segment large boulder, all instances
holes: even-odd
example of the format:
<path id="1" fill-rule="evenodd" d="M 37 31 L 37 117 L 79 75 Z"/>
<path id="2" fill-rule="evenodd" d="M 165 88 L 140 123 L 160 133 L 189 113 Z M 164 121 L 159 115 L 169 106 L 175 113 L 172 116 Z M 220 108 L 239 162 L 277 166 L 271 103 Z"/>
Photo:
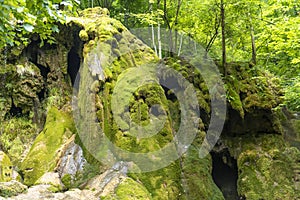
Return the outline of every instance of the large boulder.
<path id="1" fill-rule="evenodd" d="M 63 154 L 63 146 L 68 140 L 76 131 L 74 127 L 73 121 L 71 117 L 68 113 L 59 110 L 53 107 L 48 111 L 46 123 L 43 131 L 38 135 L 33 144 L 27 156 L 21 164 L 20 168 L 24 176 L 24 183 L 27 185 L 34 185 L 37 180 L 44 174 L 47 172 L 50 172 L 54 170 Z"/>

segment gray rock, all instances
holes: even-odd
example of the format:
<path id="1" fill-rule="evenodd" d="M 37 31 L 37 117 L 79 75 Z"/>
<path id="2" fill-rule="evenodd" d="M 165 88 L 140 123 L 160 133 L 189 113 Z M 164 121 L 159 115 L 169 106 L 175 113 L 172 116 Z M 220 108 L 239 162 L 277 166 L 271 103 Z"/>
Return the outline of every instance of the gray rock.
<path id="1" fill-rule="evenodd" d="M 26 186 L 19 182 L 14 180 L 7 182 L 0 182 L 0 196 L 5 197 L 9 197 L 17 195 L 26 191 L 27 191 L 27 186 Z"/>

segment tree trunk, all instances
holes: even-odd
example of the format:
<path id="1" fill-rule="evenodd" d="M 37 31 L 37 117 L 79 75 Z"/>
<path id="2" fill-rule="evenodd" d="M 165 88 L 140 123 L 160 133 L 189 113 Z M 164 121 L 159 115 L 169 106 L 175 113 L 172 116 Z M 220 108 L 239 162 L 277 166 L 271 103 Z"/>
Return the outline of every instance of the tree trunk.
<path id="1" fill-rule="evenodd" d="M 161 39 L 161 35 L 160 26 L 160 22 L 158 22 L 158 34 L 157 32 L 158 36 L 158 51 L 159 59 L 162 59 L 162 54 Z"/>
<path id="2" fill-rule="evenodd" d="M 156 55 L 158 55 L 157 49 L 155 41 L 155 35 L 154 28 L 153 24 L 151 24 L 152 34 L 152 42 L 154 50 Z"/>
<path id="3" fill-rule="evenodd" d="M 254 33 L 254 28 L 252 23 L 252 19 L 250 13 L 248 13 L 250 24 L 250 32 L 251 36 L 252 52 L 252 61 L 255 66 L 256 64 L 256 47 Z"/>
<path id="4" fill-rule="evenodd" d="M 182 55 L 181 54 L 181 50 L 183 41 L 183 34 L 181 34 L 180 37 L 180 42 L 178 52 L 178 56 Z"/>
<path id="5" fill-rule="evenodd" d="M 153 47 L 156 55 L 158 55 L 157 49 L 155 41 L 155 35 L 154 28 L 153 24 L 151 24 L 152 40 Z M 153 6 L 151 2 L 150 4 L 150 10 L 152 14 L 153 12 Z"/>
<path id="6" fill-rule="evenodd" d="M 224 75 L 226 78 L 227 73 L 226 66 L 226 43 L 225 38 L 226 40 L 225 35 L 225 15 L 224 0 L 221 0 L 221 6 L 220 4 L 221 12 L 221 19 L 222 35 L 222 65 L 224 69 Z"/>

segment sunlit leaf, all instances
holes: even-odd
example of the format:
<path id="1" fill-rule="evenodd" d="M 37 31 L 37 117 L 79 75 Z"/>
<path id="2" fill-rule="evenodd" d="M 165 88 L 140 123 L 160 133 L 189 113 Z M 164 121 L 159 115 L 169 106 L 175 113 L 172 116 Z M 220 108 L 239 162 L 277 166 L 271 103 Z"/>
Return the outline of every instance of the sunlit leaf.
<path id="1" fill-rule="evenodd" d="M 30 24 L 24 24 L 23 26 L 26 31 L 31 32 L 33 31 L 34 27 Z"/>

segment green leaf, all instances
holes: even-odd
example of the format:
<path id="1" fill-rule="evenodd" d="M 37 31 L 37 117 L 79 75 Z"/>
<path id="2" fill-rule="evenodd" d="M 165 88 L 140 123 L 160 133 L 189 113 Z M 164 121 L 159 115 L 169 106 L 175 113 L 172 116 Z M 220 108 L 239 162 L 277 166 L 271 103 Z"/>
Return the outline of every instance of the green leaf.
<path id="1" fill-rule="evenodd" d="M 31 32 L 33 31 L 34 27 L 30 24 L 24 24 L 23 26 L 26 31 Z"/>
<path id="2" fill-rule="evenodd" d="M 24 7 L 18 7 L 17 10 L 18 13 L 22 13 L 24 11 Z"/>

